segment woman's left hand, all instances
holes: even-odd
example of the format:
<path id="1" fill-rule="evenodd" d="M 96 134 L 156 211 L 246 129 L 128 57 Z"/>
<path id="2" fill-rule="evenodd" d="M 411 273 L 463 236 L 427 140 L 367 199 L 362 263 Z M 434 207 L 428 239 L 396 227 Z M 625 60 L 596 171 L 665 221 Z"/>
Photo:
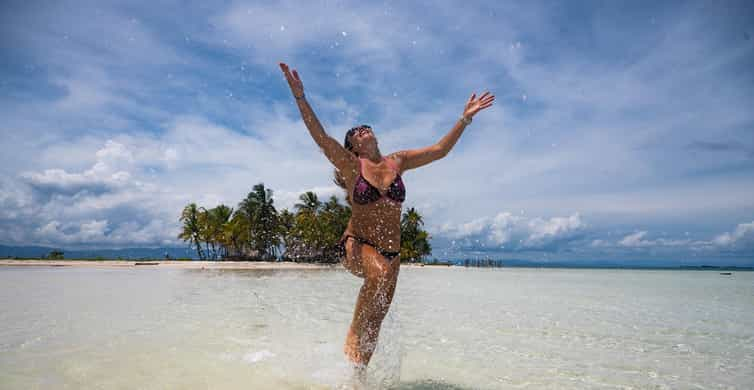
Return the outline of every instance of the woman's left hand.
<path id="1" fill-rule="evenodd" d="M 478 112 L 491 106 L 494 100 L 494 95 L 490 95 L 489 92 L 485 92 L 475 100 L 476 94 L 473 92 L 470 98 L 466 104 L 463 115 L 469 118 L 473 117 Z"/>

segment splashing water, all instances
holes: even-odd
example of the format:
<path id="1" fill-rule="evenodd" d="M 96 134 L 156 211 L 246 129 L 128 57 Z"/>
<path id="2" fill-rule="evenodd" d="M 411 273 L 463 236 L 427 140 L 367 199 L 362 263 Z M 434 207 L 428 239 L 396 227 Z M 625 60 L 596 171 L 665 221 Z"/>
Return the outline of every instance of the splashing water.
<path id="1" fill-rule="evenodd" d="M 403 351 L 403 345 L 401 341 L 401 330 L 399 317 L 396 313 L 396 300 L 394 300 L 383 322 L 375 352 L 369 366 L 367 377 L 367 383 L 369 388 L 381 389 L 395 387 L 400 381 L 400 376 Z"/>

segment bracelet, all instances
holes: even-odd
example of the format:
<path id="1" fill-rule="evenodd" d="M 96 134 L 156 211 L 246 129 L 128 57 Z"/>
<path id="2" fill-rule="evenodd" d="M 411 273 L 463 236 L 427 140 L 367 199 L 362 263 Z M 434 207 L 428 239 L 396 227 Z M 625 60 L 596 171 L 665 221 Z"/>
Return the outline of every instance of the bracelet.
<path id="1" fill-rule="evenodd" d="M 472 123 L 472 118 L 470 117 L 463 116 L 459 119 L 466 125 L 470 125 L 468 124 Z"/>
<path id="2" fill-rule="evenodd" d="M 303 92 L 301 96 L 295 96 L 294 94 L 295 99 L 301 99 L 305 97 L 305 93 L 304 95 Z"/>

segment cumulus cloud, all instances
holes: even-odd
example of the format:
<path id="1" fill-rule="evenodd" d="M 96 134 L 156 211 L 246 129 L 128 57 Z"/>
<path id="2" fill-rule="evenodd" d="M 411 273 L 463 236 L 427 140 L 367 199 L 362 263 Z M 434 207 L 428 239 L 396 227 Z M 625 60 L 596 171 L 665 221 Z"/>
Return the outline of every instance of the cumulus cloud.
<path id="1" fill-rule="evenodd" d="M 166 209 L 166 205 L 174 202 L 176 197 L 153 182 L 138 178 L 145 176 L 145 167 L 152 163 L 148 160 L 136 160 L 134 150 L 125 143 L 109 139 L 94 153 L 93 163 L 89 168 L 79 172 L 56 168 L 46 169 L 40 172 L 25 172 L 19 176 L 19 182 L 7 177 L 0 185 L 0 206 L 24 206 L 19 208 L 5 207 L 0 218 L 0 230 L 4 235 L 5 242 L 44 244 L 54 245 L 65 244 L 79 246 L 146 245 L 177 245 L 177 223 L 173 221 L 180 210 Z"/>
<path id="2" fill-rule="evenodd" d="M 89 169 L 80 173 L 70 173 L 62 169 L 47 169 L 42 172 L 26 172 L 21 175 L 31 186 L 40 191 L 47 193 L 59 193 L 69 195 L 75 195 L 83 191 L 88 191 L 94 193 L 101 193 L 125 186 L 129 183 L 131 176 L 129 172 L 125 170 L 133 163 L 133 155 L 121 144 L 108 139 L 104 146 L 96 152 L 96 163 Z"/>
<path id="3" fill-rule="evenodd" d="M 672 253 L 668 251 L 676 251 L 676 253 L 687 253 L 711 255 L 718 251 L 729 253 L 737 251 L 746 256 L 748 250 L 754 249 L 754 222 L 738 224 L 732 232 L 724 232 L 709 239 L 669 238 L 662 237 L 650 238 L 650 232 L 646 230 L 640 230 L 613 241 L 605 238 L 592 239 L 588 246 L 597 250 L 623 250 L 633 252 L 660 251 L 664 253 Z"/>
<path id="4" fill-rule="evenodd" d="M 81 170 L 54 168 L 23 172 L 16 178 L 5 178 L 0 184 L 0 205 L 5 206 L 0 212 L 0 230 L 6 243 L 63 244 L 81 246 L 182 245 L 176 238 L 179 228 L 178 217 L 183 205 L 193 201 L 208 208 L 222 203 L 233 207 L 247 195 L 253 185 L 263 181 L 272 190 L 277 209 L 292 209 L 300 194 L 312 190 L 324 201 L 333 195 L 343 200 L 343 190 L 335 185 L 324 186 L 315 184 L 324 182 L 331 183 L 332 169 L 326 159 L 318 153 L 310 139 L 300 136 L 296 142 L 308 143 L 309 152 L 282 162 L 279 158 L 291 147 L 282 135 L 296 133 L 293 123 L 281 113 L 266 116 L 269 133 L 256 137 L 234 131 L 196 116 L 179 117 L 166 124 L 162 135 L 122 135 L 106 140 L 88 156 L 82 155 L 82 160 L 91 160 L 91 165 Z M 170 171 L 170 176 L 162 174 L 164 170 Z M 292 179 L 291 185 L 280 185 Z"/>
<path id="5" fill-rule="evenodd" d="M 441 226 L 437 234 L 453 240 L 451 245 L 478 249 L 512 251 L 541 250 L 554 251 L 574 240 L 579 239 L 587 226 L 578 213 L 565 217 L 542 218 L 538 217 L 531 218 L 506 212 L 501 212 L 493 217 L 484 217 L 456 225 L 449 223 Z"/>
<path id="6" fill-rule="evenodd" d="M 79 223 L 69 223 L 64 225 L 56 219 L 40 227 L 34 232 L 36 237 L 43 242 L 51 242 L 64 244 L 79 243 L 102 243 L 106 241 L 106 231 L 108 223 L 107 220 L 99 220 L 83 221 Z"/>
<path id="7" fill-rule="evenodd" d="M 754 248 L 754 221 L 751 222 L 738 224 L 733 232 L 725 232 L 715 237 L 711 242 L 715 245 L 726 248 Z"/>
<path id="8" fill-rule="evenodd" d="M 647 247 L 670 246 L 681 246 L 688 245 L 692 240 L 684 239 L 679 240 L 671 239 L 659 238 L 652 240 L 644 239 L 648 231 L 639 231 L 634 233 L 633 233 L 626 236 L 618 242 L 618 245 L 626 247 Z"/>

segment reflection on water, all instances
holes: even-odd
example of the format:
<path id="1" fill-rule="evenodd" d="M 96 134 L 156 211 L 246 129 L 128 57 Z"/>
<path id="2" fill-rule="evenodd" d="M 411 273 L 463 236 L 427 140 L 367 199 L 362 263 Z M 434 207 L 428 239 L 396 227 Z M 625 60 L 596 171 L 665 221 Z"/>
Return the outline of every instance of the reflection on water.
<path id="1" fill-rule="evenodd" d="M 754 316 L 751 305 L 754 294 L 754 273 L 737 272 L 724 278 L 714 272 L 674 271 L 406 268 L 400 274 L 395 300 L 386 318 L 369 372 L 371 388 L 411 389 L 584 388 L 749 388 L 754 379 Z M 0 267 L 0 388 L 74 388 L 335 388 L 347 382 L 350 370 L 341 352 L 361 280 L 341 270 L 274 270 Z"/>

